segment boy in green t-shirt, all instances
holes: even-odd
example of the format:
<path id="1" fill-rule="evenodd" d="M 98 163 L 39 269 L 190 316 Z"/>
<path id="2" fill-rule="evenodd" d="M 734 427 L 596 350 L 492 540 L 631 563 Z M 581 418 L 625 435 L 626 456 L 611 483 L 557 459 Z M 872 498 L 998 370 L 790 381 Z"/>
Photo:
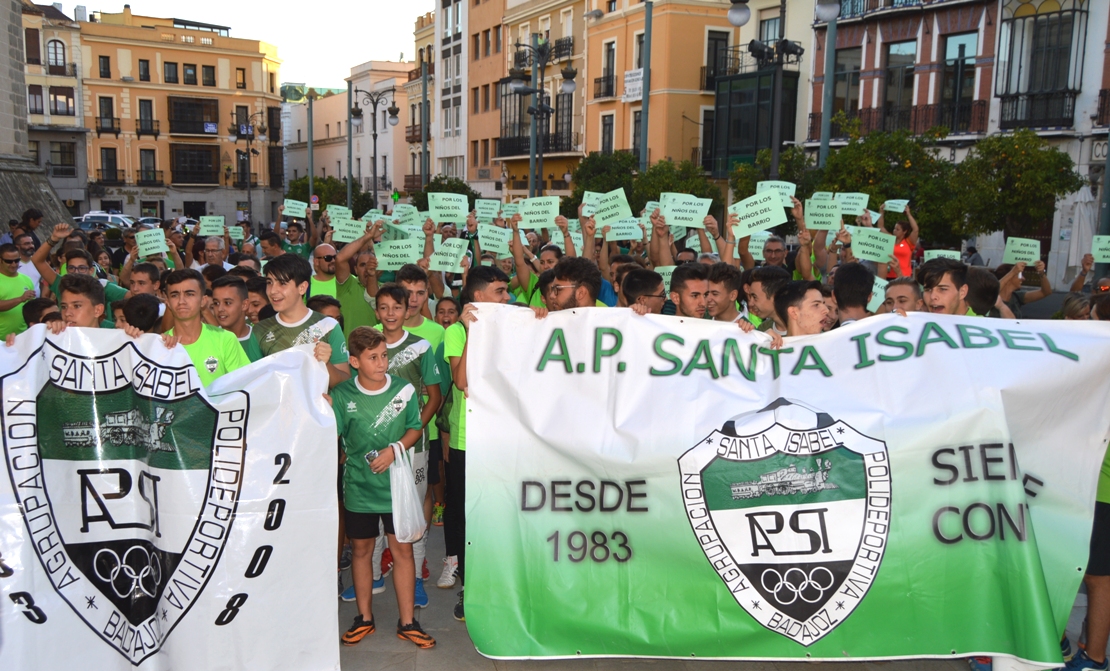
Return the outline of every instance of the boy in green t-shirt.
<path id="1" fill-rule="evenodd" d="M 359 613 L 340 641 L 350 647 L 376 630 L 372 610 L 372 556 L 382 524 L 396 565 L 393 577 L 399 612 L 397 636 L 422 648 L 431 648 L 436 644 L 414 618 L 415 567 L 412 544 L 399 542 L 395 536 L 389 468 L 395 457 L 395 449 L 408 450 L 423 438 L 418 393 L 414 386 L 399 377 L 388 375 L 389 355 L 384 334 L 368 327 L 358 327 L 349 338 L 349 362 L 357 377 L 341 383 L 332 390 L 332 405 L 342 443 L 344 516 L 346 532 L 353 545 L 352 574 Z"/>
<path id="2" fill-rule="evenodd" d="M 193 363 L 201 383 L 206 387 L 219 377 L 250 363 L 235 334 L 218 327 L 205 324 L 200 316 L 206 288 L 204 278 L 199 271 L 191 269 L 181 269 L 168 272 L 164 282 L 168 309 L 174 320 L 174 327 L 165 333 L 173 341 L 167 342 L 168 346 L 179 343 L 184 347 Z"/>

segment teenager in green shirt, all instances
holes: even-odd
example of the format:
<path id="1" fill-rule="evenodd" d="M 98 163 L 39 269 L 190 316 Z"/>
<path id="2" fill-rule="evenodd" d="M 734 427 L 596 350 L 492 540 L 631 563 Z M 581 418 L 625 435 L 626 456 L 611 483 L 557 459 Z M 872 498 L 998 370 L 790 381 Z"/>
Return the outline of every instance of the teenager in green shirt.
<path id="1" fill-rule="evenodd" d="M 361 326 L 351 334 L 349 364 L 356 372 L 356 377 L 342 382 L 332 390 L 332 405 L 344 454 L 343 473 L 344 522 L 353 549 L 352 568 L 358 611 L 352 625 L 341 637 L 343 645 L 354 645 L 376 630 L 372 609 L 372 557 L 381 525 L 384 529 L 395 564 L 393 579 L 399 610 L 397 636 L 425 649 L 434 647 L 435 643 L 414 618 L 415 565 L 412 544 L 399 542 L 395 536 L 389 468 L 395 457 L 395 449 L 408 450 L 421 440 L 422 428 L 417 389 L 404 380 L 388 374 L 389 357 L 385 334 Z"/>
<path id="2" fill-rule="evenodd" d="M 242 278 L 231 275 L 225 275 L 212 282 L 212 301 L 217 322 L 224 329 L 235 335 L 250 362 L 254 362 L 262 358 L 262 353 L 246 314 L 248 295 L 246 282 Z"/>
<path id="3" fill-rule="evenodd" d="M 168 348 L 178 343 L 183 346 L 193 363 L 202 384 L 207 387 L 215 380 L 225 374 L 247 365 L 249 361 L 234 333 L 218 327 L 205 324 L 201 317 L 202 304 L 205 294 L 205 279 L 198 271 L 190 269 L 180 269 L 169 272 L 164 282 L 167 299 L 167 308 L 174 318 L 174 327 L 166 332 Z"/>

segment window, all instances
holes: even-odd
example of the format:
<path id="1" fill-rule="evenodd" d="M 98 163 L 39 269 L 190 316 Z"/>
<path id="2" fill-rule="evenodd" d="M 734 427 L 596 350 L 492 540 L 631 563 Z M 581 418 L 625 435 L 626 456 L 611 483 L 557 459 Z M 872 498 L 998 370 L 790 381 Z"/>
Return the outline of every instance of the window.
<path id="1" fill-rule="evenodd" d="M 486 29 L 483 33 L 482 47 L 483 55 L 487 57 L 491 55 L 491 30 Z"/>
<path id="2" fill-rule="evenodd" d="M 479 143 L 476 139 L 471 142 L 471 162 L 474 167 L 479 166 Z"/>
<path id="3" fill-rule="evenodd" d="M 477 114 L 480 110 L 479 102 L 480 100 L 478 87 L 474 87 L 472 90 L 472 114 Z"/>
<path id="4" fill-rule="evenodd" d="M 714 90 L 714 81 L 707 81 L 711 78 L 715 79 L 718 71 L 725 71 L 728 49 L 729 33 L 721 31 L 709 31 L 707 38 L 706 64 L 707 72 L 706 90 Z"/>
<path id="5" fill-rule="evenodd" d="M 184 84 L 189 85 L 197 85 L 197 66 L 194 64 L 183 64 L 183 74 Z"/>
<path id="6" fill-rule="evenodd" d="M 489 111 L 490 107 L 490 87 L 488 84 L 482 86 L 482 111 L 484 112 Z"/>
<path id="7" fill-rule="evenodd" d="M 479 32 L 472 35 L 472 60 L 478 61 L 481 55 L 480 42 L 480 36 Z"/>
<path id="8" fill-rule="evenodd" d="M 916 41 L 906 41 L 908 42 L 892 43 L 887 45 L 887 55 L 885 89 L 885 104 L 889 106 L 907 108 L 913 105 L 914 66 L 916 57 Z"/>
<path id="9" fill-rule="evenodd" d="M 99 127 L 107 130 L 112 128 L 115 120 L 114 115 L 114 98 L 102 96 L 98 98 L 98 111 Z"/>
<path id="10" fill-rule="evenodd" d="M 615 72 L 615 42 L 610 41 L 603 45 L 603 77 L 613 77 Z"/>
<path id="11" fill-rule="evenodd" d="M 139 184 L 149 184 L 156 185 L 162 183 L 162 177 L 158 174 L 156 162 L 156 154 L 154 149 L 140 149 L 139 153 L 140 159 L 140 166 L 136 181 Z"/>
<path id="12" fill-rule="evenodd" d="M 559 151 L 569 151 L 575 148 L 571 145 L 572 135 L 573 101 L 574 93 L 558 93 L 556 97 L 555 124 L 555 132 L 557 136 L 558 148 Z"/>
<path id="13" fill-rule="evenodd" d="M 66 63 L 65 44 L 59 40 L 51 40 L 47 42 L 47 58 L 50 74 L 64 74 Z M 56 68 L 61 68 L 61 72 L 57 72 Z"/>
<path id="14" fill-rule="evenodd" d="M 140 59 L 138 62 L 139 80 L 141 81 L 150 82 L 150 61 L 145 59 Z"/>
<path id="15" fill-rule="evenodd" d="M 453 134 L 457 136 L 461 134 L 461 114 L 462 104 L 456 104 L 453 109 L 454 111 L 454 130 Z"/>
<path id="16" fill-rule="evenodd" d="M 618 4 L 617 0 L 606 0 L 606 11 L 611 13 L 617 11 Z"/>
<path id="17" fill-rule="evenodd" d="M 297 141 L 298 143 L 302 142 L 301 131 L 301 129 L 297 129 Z"/>
<path id="18" fill-rule="evenodd" d="M 501 53 L 502 49 L 502 26 L 498 25 L 493 29 L 494 41 L 494 53 Z"/>
<path id="19" fill-rule="evenodd" d="M 44 111 L 43 88 L 41 85 L 30 85 L 28 88 L 28 110 L 30 114 L 42 114 Z"/>
<path id="20" fill-rule="evenodd" d="M 35 140 L 30 140 L 28 143 L 28 151 L 31 158 L 36 165 L 38 165 L 40 160 L 40 155 L 39 142 Z"/>
<path id="21" fill-rule="evenodd" d="M 611 154 L 613 150 L 614 115 L 608 114 L 601 117 L 600 151 L 605 154 Z"/>
<path id="22" fill-rule="evenodd" d="M 1070 127 L 1074 125 L 1075 97 L 1081 88 L 1088 18 L 1087 9 L 1059 9 L 1061 5 L 1065 7 L 1080 7 L 1092 3 L 1020 3 L 1015 0 L 1004 0 L 1002 17 L 1013 17 L 1020 8 L 1022 16 L 1004 19 L 1000 26 L 996 93 L 1002 100 L 1000 128 L 1029 127 Z"/>
<path id="23" fill-rule="evenodd" d="M 50 87 L 49 92 L 50 102 L 50 113 L 65 116 L 74 116 L 75 112 L 74 99 L 74 89 L 71 87 Z"/>
<path id="24" fill-rule="evenodd" d="M 485 166 L 489 166 L 489 157 L 490 140 L 484 138 L 481 142 L 481 165 Z"/>
<path id="25" fill-rule="evenodd" d="M 30 64 L 41 65 L 41 56 L 39 30 L 34 28 L 25 28 L 25 48 L 26 62 Z"/>
<path id="26" fill-rule="evenodd" d="M 234 110 L 235 118 L 235 123 L 238 125 L 245 125 L 249 123 L 249 110 L 248 106 L 242 105 L 237 105 Z"/>
<path id="27" fill-rule="evenodd" d="M 214 145 L 201 145 L 173 144 L 170 149 L 171 153 L 171 176 L 173 183 L 194 184 L 219 184 L 219 148 Z"/>
<path id="28" fill-rule="evenodd" d="M 768 43 L 778 42 L 780 33 L 780 16 L 775 16 L 770 18 L 761 19 L 759 26 L 759 38 L 761 42 Z M 777 8 L 773 12 L 777 13 Z"/>
<path id="29" fill-rule="evenodd" d="M 212 87 L 216 86 L 215 67 L 210 65 L 202 65 L 202 82 L 204 86 Z"/>
<path id="30" fill-rule="evenodd" d="M 60 177 L 76 177 L 77 173 L 76 166 L 76 143 L 70 142 L 50 142 L 50 163 L 53 165 L 51 171 L 53 176 Z"/>
<path id="31" fill-rule="evenodd" d="M 640 33 L 635 36 L 634 55 L 635 68 L 638 69 L 643 68 L 643 52 L 645 41 L 644 33 Z"/>
<path id="32" fill-rule="evenodd" d="M 269 92 L 272 94 L 276 92 L 276 73 L 272 72 L 268 72 L 269 88 Z"/>
<path id="33" fill-rule="evenodd" d="M 174 62 L 164 62 L 164 83 L 178 83 L 178 64 Z"/>
<path id="34" fill-rule="evenodd" d="M 98 57 L 99 67 L 99 78 L 110 79 L 111 77 L 110 57 L 108 56 L 102 55 Z"/>
<path id="35" fill-rule="evenodd" d="M 642 114 L 641 110 L 634 110 L 632 113 L 632 132 L 631 143 L 630 143 L 634 153 L 638 154 L 641 146 L 642 120 Z"/>
<path id="36" fill-rule="evenodd" d="M 213 38 L 209 37 L 201 37 L 200 42 L 201 44 L 206 46 L 210 46 L 214 44 Z"/>
<path id="37" fill-rule="evenodd" d="M 457 3 L 454 7 L 454 33 L 457 37 L 461 31 L 461 23 L 462 7 L 461 3 Z"/>
<path id="38" fill-rule="evenodd" d="M 457 85 L 461 82 L 461 53 L 455 53 L 454 56 L 453 70 L 454 72 L 454 83 Z"/>
<path id="39" fill-rule="evenodd" d="M 843 111 L 850 117 L 855 116 L 859 111 L 860 88 L 860 73 L 862 61 L 862 48 L 840 49 L 836 50 L 834 102 L 833 107 L 834 113 Z"/>
<path id="40" fill-rule="evenodd" d="M 115 147 L 102 147 L 100 150 L 100 159 L 101 173 L 98 181 L 111 182 L 122 181 L 121 177 L 118 173 L 117 168 L 117 153 Z"/>
<path id="41" fill-rule="evenodd" d="M 445 85 L 449 85 L 452 76 L 451 73 L 451 67 L 452 61 L 450 55 L 445 55 L 443 59 L 443 71 L 444 81 Z"/>
<path id="42" fill-rule="evenodd" d="M 169 133 L 210 135 L 214 136 L 219 135 L 219 106 L 217 100 L 174 97 L 167 98 L 168 106 Z"/>
<path id="43" fill-rule="evenodd" d="M 246 76 L 244 68 L 236 68 L 236 89 L 246 89 Z"/>

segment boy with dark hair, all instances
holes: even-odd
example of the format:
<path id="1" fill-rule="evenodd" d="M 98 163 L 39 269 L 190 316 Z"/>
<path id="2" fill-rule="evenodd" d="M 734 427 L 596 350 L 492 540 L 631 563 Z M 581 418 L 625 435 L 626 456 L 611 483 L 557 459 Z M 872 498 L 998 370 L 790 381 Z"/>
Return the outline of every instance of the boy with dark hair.
<path id="1" fill-rule="evenodd" d="M 68 238 L 73 230 L 68 224 L 61 223 L 56 225 L 52 231 L 48 243 L 37 248 L 31 260 L 39 272 L 44 283 L 48 286 L 55 297 L 60 298 L 60 281 L 64 276 L 58 273 L 48 262 L 51 247 Z M 91 276 L 95 269 L 95 265 L 90 254 L 85 249 L 73 249 L 65 252 L 66 276 L 77 274 L 87 274 Z M 127 290 L 112 282 L 104 282 L 102 289 L 107 301 L 121 300 L 127 296 Z"/>
<path id="2" fill-rule="evenodd" d="M 124 300 L 119 300 L 111 302 L 109 306 L 116 329 L 123 329 L 127 324 L 127 320 L 123 309 L 128 299 Z"/>
<path id="3" fill-rule="evenodd" d="M 698 319 L 704 318 L 706 309 L 706 297 L 709 289 L 708 276 L 708 266 L 690 261 L 676 267 L 671 277 L 670 298 L 676 308 L 676 316 Z"/>
<path id="4" fill-rule="evenodd" d="M 203 322 L 201 313 L 205 295 L 205 282 L 202 273 L 192 269 L 176 269 L 165 277 L 167 308 L 174 320 L 174 327 L 167 331 L 167 346 L 182 344 L 193 363 L 201 383 L 206 387 L 219 377 L 249 364 L 249 360 L 233 333 Z"/>
<path id="5" fill-rule="evenodd" d="M 395 282 L 408 292 L 408 307 L 404 325 L 404 329 L 428 341 L 434 350 L 442 344 L 444 329 L 438 324 L 423 315 L 428 302 L 429 288 L 429 279 L 427 273 L 421 268 L 414 264 L 406 264 L 396 271 Z"/>
<path id="6" fill-rule="evenodd" d="M 350 377 L 346 347 L 341 328 L 336 320 L 311 310 L 305 305 L 304 300 L 312 273 L 311 265 L 302 257 L 292 253 L 284 254 L 268 263 L 264 270 L 269 301 L 277 314 L 272 317 L 259 321 L 254 329 L 263 357 L 299 344 L 315 344 L 315 358 L 327 364 L 330 388 Z"/>
<path id="7" fill-rule="evenodd" d="M 717 321 L 737 322 L 743 318 L 743 314 L 737 309 L 737 302 L 742 291 L 742 272 L 735 266 L 722 262 L 718 262 L 709 266 L 708 278 L 709 286 L 706 298 L 706 307 L 711 318 Z"/>
<path id="8" fill-rule="evenodd" d="M 621 291 L 627 306 L 631 307 L 640 306 L 644 313 L 661 314 L 663 305 L 666 299 L 666 292 L 662 276 L 658 273 L 650 270 L 635 268 L 626 273 L 620 283 Z"/>
<path id="9" fill-rule="evenodd" d="M 247 285 L 240 277 L 229 274 L 217 279 L 212 285 L 212 301 L 216 318 L 219 326 L 235 335 L 249 361 L 253 363 L 263 357 L 246 314 L 248 296 Z"/>
<path id="10" fill-rule="evenodd" d="M 259 314 L 262 309 L 269 306 L 269 300 L 267 292 L 267 284 L 265 278 L 260 276 L 247 279 L 246 284 L 248 295 L 245 311 L 248 318 L 252 324 L 257 324 L 259 320 Z"/>
<path id="11" fill-rule="evenodd" d="M 780 266 L 772 265 L 757 267 L 752 271 L 751 280 L 748 291 L 748 305 L 749 311 L 761 320 L 758 330 L 766 332 L 773 331 L 780 336 L 788 335 L 784 317 L 776 313 L 774 299 L 777 290 L 791 280 L 791 273 Z"/>
<path id="12" fill-rule="evenodd" d="M 872 297 L 875 277 L 871 270 L 856 261 L 840 265 L 833 278 L 833 291 L 839 313 L 840 323 L 843 326 L 868 317 L 867 306 Z"/>
<path id="13" fill-rule="evenodd" d="M 97 279 L 88 274 L 68 274 L 57 279 L 55 285 L 59 299 L 59 307 L 66 325 L 79 327 L 98 328 L 103 320 L 106 301 L 104 288 Z M 114 328 L 114 323 L 105 320 L 105 328 Z M 48 246 L 43 244 L 40 250 Z"/>
<path id="14" fill-rule="evenodd" d="M 35 298 L 24 303 L 22 307 L 22 312 L 23 318 L 28 327 L 32 326 L 39 323 L 43 323 L 44 317 L 48 314 L 60 314 L 56 301 L 46 298 Z"/>
<path id="15" fill-rule="evenodd" d="M 776 314 L 781 315 L 786 323 L 787 336 L 814 335 L 823 333 L 823 323 L 828 314 L 828 308 L 825 304 L 821 292 L 821 282 L 801 280 L 787 282 L 776 290 L 774 300 Z"/>
<path id="16" fill-rule="evenodd" d="M 131 294 L 147 294 L 156 295 L 159 289 L 161 273 L 157 267 L 153 264 L 144 262 L 136 265 L 130 270 L 130 282 L 128 286 Z"/>
<path id="17" fill-rule="evenodd" d="M 584 258 L 564 256 L 556 264 L 553 269 L 555 280 L 548 289 L 547 304 L 550 310 L 554 311 L 577 308 L 592 307 L 598 305 L 598 297 L 602 284 L 601 272 L 593 262 Z"/>
<path id="18" fill-rule="evenodd" d="M 263 233 L 260 237 L 260 247 L 264 258 L 275 258 L 285 253 L 282 244 L 282 238 L 277 234 L 271 231 Z"/>
<path id="19" fill-rule="evenodd" d="M 999 312 L 996 306 L 998 302 L 1000 293 L 1000 281 L 997 275 L 984 267 L 968 267 L 967 276 L 967 290 L 966 302 L 971 312 L 977 316 L 999 316 Z"/>
<path id="20" fill-rule="evenodd" d="M 124 323 L 134 327 L 145 333 L 158 333 L 161 320 L 160 313 L 162 306 L 161 302 L 154 296 L 150 294 L 137 294 L 126 300 L 122 308 Z"/>
<path id="21" fill-rule="evenodd" d="M 397 636 L 425 649 L 435 646 L 435 640 L 424 632 L 414 617 L 413 597 L 415 585 L 411 582 L 415 569 L 411 544 L 399 542 L 395 536 L 389 468 L 395 458 L 395 450 L 409 450 L 422 438 L 421 422 L 416 389 L 405 380 L 388 374 L 389 358 L 385 334 L 362 326 L 351 333 L 349 364 L 356 372 L 356 377 L 342 382 L 332 389 L 332 405 L 345 457 L 343 468 L 343 491 L 345 528 L 353 548 L 352 573 L 358 612 L 351 627 L 342 635 L 341 642 L 347 646 L 354 645 L 376 630 L 372 609 L 372 573 L 371 560 L 381 525 L 397 566 L 393 576 L 399 611 Z"/>
<path id="22" fill-rule="evenodd" d="M 967 283 L 967 266 L 959 261 L 947 258 L 935 258 L 924 263 L 917 269 L 916 276 L 917 283 L 922 286 L 925 306 L 927 310 L 938 314 L 961 315 L 971 314 L 966 299 L 968 290 Z"/>

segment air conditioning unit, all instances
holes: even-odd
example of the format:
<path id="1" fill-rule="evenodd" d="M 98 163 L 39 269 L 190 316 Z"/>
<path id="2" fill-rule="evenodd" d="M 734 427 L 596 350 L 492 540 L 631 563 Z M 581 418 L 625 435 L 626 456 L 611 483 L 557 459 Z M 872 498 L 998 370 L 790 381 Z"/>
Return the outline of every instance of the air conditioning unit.
<path id="1" fill-rule="evenodd" d="M 123 76 L 125 77 L 121 77 L 121 81 L 126 82 L 133 82 L 134 78 L 130 76 Z"/>

